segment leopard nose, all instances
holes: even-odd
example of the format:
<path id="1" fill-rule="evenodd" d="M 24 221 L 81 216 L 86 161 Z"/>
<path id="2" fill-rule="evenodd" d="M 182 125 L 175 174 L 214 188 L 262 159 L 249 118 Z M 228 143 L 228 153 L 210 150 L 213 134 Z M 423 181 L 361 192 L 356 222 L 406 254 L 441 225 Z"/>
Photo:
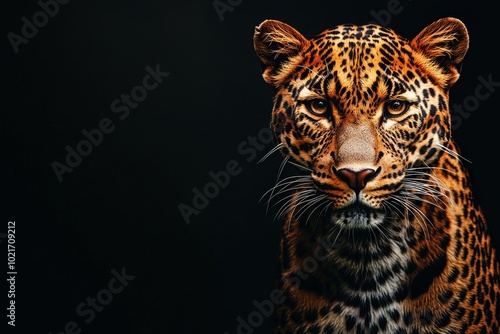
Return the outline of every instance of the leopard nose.
<path id="1" fill-rule="evenodd" d="M 347 168 L 343 168 L 338 170 L 334 169 L 335 174 L 342 180 L 347 183 L 349 187 L 357 193 L 366 187 L 366 183 L 373 179 L 380 171 L 380 167 L 376 170 L 368 168 L 357 171 L 354 171 Z"/>

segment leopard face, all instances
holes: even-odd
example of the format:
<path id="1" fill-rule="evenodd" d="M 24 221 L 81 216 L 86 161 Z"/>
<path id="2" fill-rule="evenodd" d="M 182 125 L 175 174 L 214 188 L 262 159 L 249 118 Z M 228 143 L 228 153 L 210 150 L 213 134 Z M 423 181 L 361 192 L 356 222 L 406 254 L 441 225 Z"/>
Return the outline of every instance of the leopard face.
<path id="1" fill-rule="evenodd" d="M 344 25 L 328 30 L 308 41 L 293 28 L 276 21 L 266 21 L 256 29 L 255 47 L 264 67 L 263 77 L 275 90 L 272 126 L 285 154 L 309 171 L 313 188 L 328 197 L 331 212 L 330 222 L 348 227 L 374 226 L 388 220 L 390 213 L 401 209 L 416 192 L 426 190 L 414 187 L 421 174 L 419 168 L 433 164 L 450 139 L 450 116 L 448 102 L 448 90 L 459 77 L 458 69 L 468 47 L 467 31 L 459 20 L 445 19 L 427 28 L 411 41 L 401 37 L 391 30 L 375 25 L 356 26 Z"/>

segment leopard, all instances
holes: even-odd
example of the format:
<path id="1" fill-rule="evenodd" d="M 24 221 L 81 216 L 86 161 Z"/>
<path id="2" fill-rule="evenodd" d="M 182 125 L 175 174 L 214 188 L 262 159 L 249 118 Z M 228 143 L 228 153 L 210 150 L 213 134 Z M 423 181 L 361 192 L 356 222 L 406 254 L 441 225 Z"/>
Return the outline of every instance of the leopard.
<path id="1" fill-rule="evenodd" d="M 275 332 L 286 334 L 330 334 L 339 333 L 362 334 L 499 333 L 500 270 L 494 235 L 479 202 L 473 195 L 472 174 L 452 132 L 450 104 L 450 89 L 459 79 L 469 45 L 469 34 L 464 21 L 454 17 L 442 17 L 428 24 L 411 38 L 402 37 L 391 28 L 374 23 L 337 25 L 309 38 L 290 25 L 279 20 L 267 19 L 256 26 L 253 35 L 253 44 L 262 77 L 271 90 L 272 102 L 270 126 L 276 144 L 270 153 L 281 152 L 282 162 L 276 183 L 266 194 L 280 221 L 276 287 L 283 299 L 275 307 Z"/>

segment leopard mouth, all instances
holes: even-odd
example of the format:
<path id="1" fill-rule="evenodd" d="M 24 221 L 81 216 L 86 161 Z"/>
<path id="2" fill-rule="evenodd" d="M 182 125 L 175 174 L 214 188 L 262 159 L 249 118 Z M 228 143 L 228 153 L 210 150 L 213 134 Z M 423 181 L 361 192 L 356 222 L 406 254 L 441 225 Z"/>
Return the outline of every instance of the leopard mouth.
<path id="1" fill-rule="evenodd" d="M 371 226 L 375 226 L 383 222 L 385 215 L 383 211 L 377 210 L 362 203 L 357 202 L 341 209 L 332 211 L 330 218 L 331 222 L 335 224 L 341 225 L 345 227 L 360 228 L 366 228 Z"/>

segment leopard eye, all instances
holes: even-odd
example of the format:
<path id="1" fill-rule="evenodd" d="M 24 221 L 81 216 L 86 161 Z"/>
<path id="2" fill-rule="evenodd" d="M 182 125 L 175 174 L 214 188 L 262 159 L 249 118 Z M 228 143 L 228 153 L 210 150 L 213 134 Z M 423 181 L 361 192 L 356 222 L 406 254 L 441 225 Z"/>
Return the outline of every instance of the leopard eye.
<path id="1" fill-rule="evenodd" d="M 410 106 L 410 102 L 403 100 L 390 100 L 385 103 L 384 110 L 385 114 L 389 117 L 395 117 L 400 115 L 404 113 L 408 110 Z"/>
<path id="2" fill-rule="evenodd" d="M 317 116 L 326 116 L 329 110 L 329 106 L 327 102 L 323 100 L 319 99 L 313 99 L 305 102 L 305 105 L 308 110 L 308 111 Z"/>

